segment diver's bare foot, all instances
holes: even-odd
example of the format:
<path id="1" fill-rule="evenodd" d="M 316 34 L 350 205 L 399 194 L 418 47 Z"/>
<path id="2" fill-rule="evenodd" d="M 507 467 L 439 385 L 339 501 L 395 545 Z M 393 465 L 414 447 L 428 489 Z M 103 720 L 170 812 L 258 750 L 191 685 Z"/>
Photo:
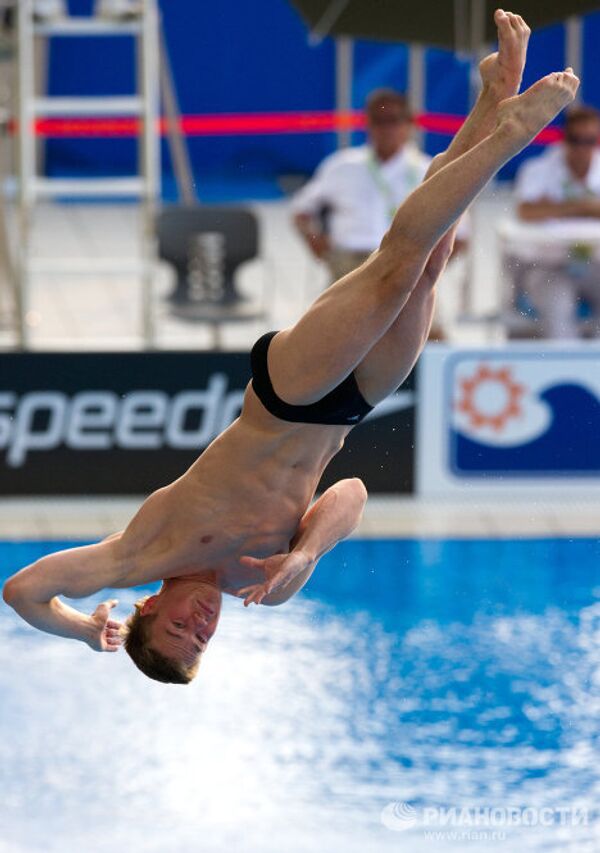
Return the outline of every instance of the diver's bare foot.
<path id="1" fill-rule="evenodd" d="M 479 65 L 480 73 L 483 85 L 499 100 L 516 95 L 519 90 L 526 58 L 530 29 L 521 16 L 497 8 L 494 17 L 498 32 L 498 51 L 484 58 Z"/>
<path id="2" fill-rule="evenodd" d="M 505 99 L 498 105 L 497 116 L 497 132 L 505 131 L 509 136 L 516 152 L 524 147 L 565 107 L 572 102 L 579 86 L 579 80 L 573 72 L 572 68 L 568 68 L 564 71 L 552 73 L 540 79 L 521 95 Z"/>

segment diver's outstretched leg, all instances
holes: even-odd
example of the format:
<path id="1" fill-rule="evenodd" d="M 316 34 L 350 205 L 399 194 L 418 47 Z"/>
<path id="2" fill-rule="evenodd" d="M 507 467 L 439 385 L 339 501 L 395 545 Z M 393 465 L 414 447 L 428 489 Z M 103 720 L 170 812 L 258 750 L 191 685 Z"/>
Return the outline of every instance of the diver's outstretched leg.
<path id="1" fill-rule="evenodd" d="M 339 384 L 360 362 L 390 327 L 406 304 L 426 265 L 432 250 L 500 168 L 522 149 L 574 98 L 579 82 L 570 69 L 543 77 L 522 95 L 506 99 L 498 106 L 496 127 L 485 139 L 431 176 L 404 201 L 380 246 L 365 263 L 324 292 L 293 327 L 278 334 L 271 343 L 268 362 L 270 376 L 276 393 L 286 402 L 300 405 L 315 402 Z"/>

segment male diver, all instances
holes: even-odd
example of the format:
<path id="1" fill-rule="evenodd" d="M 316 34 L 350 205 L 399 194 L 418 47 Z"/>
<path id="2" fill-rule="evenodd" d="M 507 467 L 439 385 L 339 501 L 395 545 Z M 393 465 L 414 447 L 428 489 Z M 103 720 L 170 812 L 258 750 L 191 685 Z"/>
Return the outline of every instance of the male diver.
<path id="1" fill-rule="evenodd" d="M 573 99 L 579 84 L 571 69 L 547 75 L 518 97 L 530 30 L 519 15 L 496 10 L 499 49 L 481 62 L 482 89 L 474 108 L 445 153 L 434 158 L 425 180 L 402 204 L 379 248 L 359 267 L 324 292 L 293 327 L 263 336 L 252 349 L 252 380 L 247 387 L 241 416 L 205 450 L 184 475 L 149 496 L 125 530 L 99 543 L 46 556 L 12 576 L 4 586 L 3 597 L 31 626 L 61 636 L 82 640 L 98 651 L 116 651 L 122 640 L 137 666 L 148 676 L 164 682 L 187 683 L 195 676 L 201 657 L 217 627 L 223 592 L 244 598 L 246 604 L 280 605 L 304 587 L 320 557 L 355 529 L 368 495 L 360 479 L 340 480 L 310 505 L 324 468 L 342 446 L 349 431 L 405 379 L 427 340 L 434 304 L 434 287 L 452 251 L 456 222 L 496 172 L 528 143 Z M 105 588 L 133 587 L 163 580 L 160 592 L 140 600 L 124 626 L 110 616 L 116 600 L 104 601 L 89 617 L 63 603 L 59 597 L 82 598 Z"/>

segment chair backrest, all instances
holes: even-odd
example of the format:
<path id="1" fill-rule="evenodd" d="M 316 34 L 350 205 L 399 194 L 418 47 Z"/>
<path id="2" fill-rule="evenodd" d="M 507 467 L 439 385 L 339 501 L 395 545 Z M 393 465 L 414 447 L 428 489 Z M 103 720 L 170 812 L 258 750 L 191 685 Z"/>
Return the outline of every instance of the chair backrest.
<path id="1" fill-rule="evenodd" d="M 257 257 L 259 248 L 258 221 L 254 213 L 248 209 L 222 206 L 168 207 L 157 218 L 157 232 L 160 257 L 173 265 L 177 274 L 176 302 L 206 302 L 224 305 L 235 303 L 241 299 L 235 288 L 235 271 L 240 264 Z"/>
<path id="2" fill-rule="evenodd" d="M 209 233 L 221 235 L 223 243 L 225 268 L 230 273 L 243 262 L 258 256 L 258 223 L 255 214 L 248 209 L 222 206 L 200 206 L 196 207 L 168 207 L 160 213 L 157 220 L 157 232 L 160 257 L 172 263 L 178 271 L 187 271 L 195 239 L 200 235 Z"/>

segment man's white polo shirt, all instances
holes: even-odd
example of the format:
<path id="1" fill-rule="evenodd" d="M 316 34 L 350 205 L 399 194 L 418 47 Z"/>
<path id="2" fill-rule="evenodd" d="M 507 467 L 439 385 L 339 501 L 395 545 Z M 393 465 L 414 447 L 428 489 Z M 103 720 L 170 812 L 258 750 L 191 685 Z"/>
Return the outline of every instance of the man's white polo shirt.
<path id="1" fill-rule="evenodd" d="M 315 215 L 324 207 L 330 209 L 329 228 L 332 245 L 341 249 L 370 252 L 377 247 L 390 224 L 393 212 L 422 181 L 431 159 L 412 144 L 406 144 L 396 155 L 384 162 L 378 162 L 370 145 L 343 149 L 329 156 L 320 164 L 314 176 L 292 199 L 292 213 Z"/>
<path id="2" fill-rule="evenodd" d="M 549 148 L 540 156 L 530 159 L 524 163 L 518 171 L 515 188 L 516 196 L 519 202 L 533 202 L 545 199 L 559 202 L 583 198 L 594 195 L 600 197 L 600 150 L 595 150 L 588 173 L 581 181 L 571 173 L 566 161 L 566 153 L 563 145 L 556 145 Z"/>
<path id="3" fill-rule="evenodd" d="M 541 155 L 526 161 L 518 171 L 515 186 L 515 194 L 518 202 L 536 202 L 544 199 L 556 202 L 562 202 L 596 196 L 600 198 L 600 148 L 594 151 L 590 167 L 584 179 L 577 179 L 568 167 L 564 145 L 559 144 L 550 147 Z M 518 240 L 512 242 L 510 248 L 513 255 L 521 259 L 551 266 L 567 260 L 571 246 L 578 243 L 588 244 L 596 258 L 600 258 L 600 247 L 597 233 L 600 229 L 600 220 L 568 218 L 556 218 L 534 223 L 519 223 Z"/>

